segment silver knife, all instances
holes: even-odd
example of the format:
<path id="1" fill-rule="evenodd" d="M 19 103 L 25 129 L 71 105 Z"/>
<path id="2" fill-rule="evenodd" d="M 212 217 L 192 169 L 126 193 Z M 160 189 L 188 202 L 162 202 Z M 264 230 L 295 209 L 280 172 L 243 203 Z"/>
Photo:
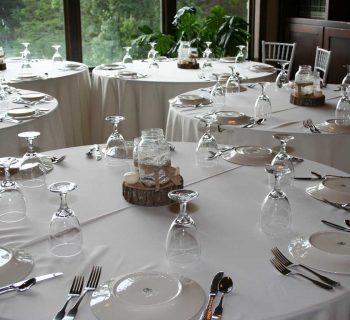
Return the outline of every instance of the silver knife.
<path id="1" fill-rule="evenodd" d="M 224 275 L 224 272 L 220 271 L 213 278 L 209 294 L 209 298 L 207 304 L 207 305 L 200 319 L 201 320 L 211 320 L 213 311 L 212 308 L 213 303 L 216 296 L 218 292 L 219 284 L 220 281 Z"/>
<path id="2" fill-rule="evenodd" d="M 350 228 L 344 227 L 333 223 L 325 220 L 322 220 L 320 221 L 327 225 L 336 229 L 341 230 L 346 232 L 350 232 Z"/>
<path id="3" fill-rule="evenodd" d="M 12 291 L 16 291 L 21 285 L 29 280 L 31 280 L 30 279 L 26 279 L 6 286 L 1 287 L 0 290 L 0 294 L 1 294 Z M 35 277 L 31 279 L 34 279 L 35 280 L 34 283 L 38 283 L 42 281 L 50 279 L 63 275 L 62 271 L 57 273 L 53 273 Z"/>

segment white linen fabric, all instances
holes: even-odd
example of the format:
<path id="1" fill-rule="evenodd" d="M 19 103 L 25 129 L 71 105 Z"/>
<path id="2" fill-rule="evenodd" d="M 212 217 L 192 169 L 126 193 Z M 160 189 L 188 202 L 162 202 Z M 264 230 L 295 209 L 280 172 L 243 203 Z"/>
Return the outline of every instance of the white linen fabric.
<path id="1" fill-rule="evenodd" d="M 4 121 L 0 123 L 0 157 L 11 156 L 20 157 L 25 153 L 27 145 L 24 138 L 18 138 L 18 133 L 28 131 L 39 131 L 42 135 L 35 140 L 34 144 L 39 151 L 50 150 L 65 147 L 66 145 L 63 124 L 58 109 L 58 104 L 57 100 L 53 98 L 51 102 L 40 103 L 33 107 L 36 108 L 44 108 L 49 110 L 41 114 L 36 115 L 19 123 L 15 123 Z M 13 108 L 19 108 L 24 106 L 24 104 L 19 104 L 12 102 L 13 96 L 12 94 L 8 99 L 6 108 L 9 110 Z M 6 112 L 0 108 L 0 111 Z"/>
<path id="2" fill-rule="evenodd" d="M 68 204 L 76 213 L 82 224 L 84 243 L 83 253 L 72 258 L 56 258 L 49 254 L 46 239 L 47 230 L 52 214 L 58 207 L 59 197 L 45 189 L 24 189 L 28 210 L 26 220 L 13 224 L 0 224 L 0 245 L 20 247 L 33 254 L 35 264 L 31 276 L 54 272 L 65 272 L 62 277 L 38 284 L 25 293 L 1 295 L 0 313 L 2 319 L 34 319 L 38 320 L 51 319 L 62 306 L 75 275 L 85 275 L 85 282 L 93 265 L 102 265 L 101 283 L 113 278 L 138 271 L 177 272 L 194 279 L 208 292 L 213 275 L 220 269 L 233 278 L 234 286 L 233 293 L 225 297 L 224 315 L 227 319 L 254 320 L 278 319 L 299 320 L 340 320 L 349 319 L 350 277 L 338 274 L 322 273 L 342 283 L 342 287 L 328 292 L 304 280 L 280 275 L 269 262 L 272 247 L 277 246 L 287 255 L 287 244 L 298 235 L 329 229 L 321 223 L 321 219 L 331 220 L 340 225 L 347 213 L 312 198 L 306 194 L 305 188 L 315 182 L 295 181 L 294 186 L 286 190 L 292 209 L 292 232 L 278 239 L 267 237 L 259 229 L 260 206 L 269 189 L 267 176 L 262 167 L 248 167 L 236 165 L 220 159 L 217 166 L 211 169 L 198 167 L 195 163 L 195 143 L 175 143 L 176 150 L 172 155 L 172 165 L 180 167 L 186 188 L 198 191 L 200 196 L 187 207 L 197 225 L 202 247 L 202 256 L 199 264 L 190 268 L 178 269 L 168 265 L 165 256 L 165 240 L 168 228 L 175 216 L 176 206 L 142 207 L 129 204 L 122 197 L 122 175 L 129 165 L 120 168 L 107 166 L 105 162 L 86 158 L 87 146 L 53 151 L 52 155 L 66 154 L 68 158 L 47 175 L 47 184 L 61 180 L 77 182 L 78 188 L 68 195 Z M 310 161 L 306 161 L 296 166 L 297 176 L 308 175 L 311 169 L 324 174 L 343 174 L 338 170 Z M 89 293 L 80 306 L 77 319 L 91 320 L 95 319 L 89 306 Z"/>
<path id="3" fill-rule="evenodd" d="M 278 149 L 279 142 L 271 136 L 276 133 L 287 133 L 292 135 L 296 138 L 288 143 L 289 151 L 296 155 L 332 166 L 350 173 L 349 152 L 349 134 L 343 133 L 325 133 L 319 134 L 311 133 L 309 129 L 303 127 L 303 120 L 310 118 L 316 124 L 335 117 L 335 108 L 340 95 L 340 91 L 334 91 L 337 87 L 332 84 L 323 89 L 326 99 L 325 105 L 321 106 L 307 107 L 294 105 L 289 102 L 290 91 L 283 89 L 278 89 L 272 84 L 265 90 L 271 101 L 272 107 L 272 113 L 270 118 L 262 124 L 251 128 L 242 128 L 238 125 L 234 126 L 220 126 L 224 131 L 219 133 L 213 124 L 212 129 L 213 133 L 218 143 L 234 145 L 261 145 Z M 211 107 L 193 108 L 179 108 L 174 105 L 173 98 L 169 103 L 169 110 L 166 128 L 166 139 L 170 141 L 188 141 L 193 142 L 199 140 L 204 131 L 204 123 L 194 117 L 211 111 Z M 253 110 L 255 101 L 260 92 L 260 87 L 256 86 L 234 96 L 229 96 L 226 100 L 224 110 L 241 112 L 249 116 L 253 116 Z M 200 94 L 199 90 L 191 93 Z"/>
<path id="4" fill-rule="evenodd" d="M 169 99 L 183 92 L 209 86 L 215 82 L 201 79 L 202 70 L 181 69 L 177 67 L 177 62 L 173 60 L 164 62 L 159 62 L 159 70 L 153 71 L 149 71 L 149 62 L 145 61 L 136 61 L 132 64 L 126 65 L 125 70 L 136 71 L 141 77 L 137 79 L 124 78 L 120 78 L 118 74 L 120 70 L 104 70 L 97 67 L 93 70 L 91 96 L 92 115 L 91 120 L 92 140 L 97 143 L 105 142 L 111 132 L 111 126 L 104 120 L 106 116 L 115 115 L 122 115 L 127 119 L 120 126 L 120 131 L 125 137 L 129 139 L 140 136 L 141 130 L 158 127 L 165 129 L 167 114 L 167 105 Z M 256 72 L 250 71 L 249 67 L 256 64 L 256 62 L 245 62 L 237 65 L 237 70 L 243 78 L 243 81 L 256 81 L 270 79 L 275 72 Z M 230 72 L 229 66 L 234 64 L 215 62 L 213 64 L 213 72 L 218 73 Z"/>
<path id="5" fill-rule="evenodd" d="M 41 60 L 32 63 L 32 68 L 31 73 L 39 76 L 39 78 L 29 80 L 15 79 L 20 73 L 21 61 L 13 61 L 7 63 L 7 70 L 2 74 L 10 85 L 21 89 L 34 90 L 49 94 L 57 99 L 59 104 L 58 112 L 63 122 L 66 147 L 75 146 L 90 143 L 90 105 L 89 101 L 90 97 L 90 89 L 91 85 L 89 72 L 87 66 L 82 64 L 77 68 L 63 68 L 63 65 L 59 63 L 54 63 L 50 60 Z"/>

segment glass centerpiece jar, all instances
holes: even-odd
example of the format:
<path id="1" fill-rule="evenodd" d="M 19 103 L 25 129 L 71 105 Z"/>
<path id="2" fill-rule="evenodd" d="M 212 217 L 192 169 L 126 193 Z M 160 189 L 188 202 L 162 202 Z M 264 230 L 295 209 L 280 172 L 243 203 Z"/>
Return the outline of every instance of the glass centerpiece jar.
<path id="1" fill-rule="evenodd" d="M 188 60 L 190 47 L 190 42 L 188 41 L 180 41 L 180 44 L 178 50 L 178 64 L 186 64 Z"/>
<path id="2" fill-rule="evenodd" d="M 314 79 L 311 67 L 310 65 L 301 65 L 300 64 L 299 69 L 295 75 L 295 87 L 294 92 L 295 96 L 300 96 L 311 95 L 313 92 Z"/>
<path id="3" fill-rule="evenodd" d="M 139 144 L 137 149 L 139 174 L 140 180 L 146 187 L 153 187 L 157 185 L 157 184 L 161 185 L 167 183 L 169 179 L 165 171 L 165 167 L 170 167 L 171 164 L 170 149 L 168 144 L 164 138 L 163 130 L 158 128 L 142 131 L 141 140 Z"/>

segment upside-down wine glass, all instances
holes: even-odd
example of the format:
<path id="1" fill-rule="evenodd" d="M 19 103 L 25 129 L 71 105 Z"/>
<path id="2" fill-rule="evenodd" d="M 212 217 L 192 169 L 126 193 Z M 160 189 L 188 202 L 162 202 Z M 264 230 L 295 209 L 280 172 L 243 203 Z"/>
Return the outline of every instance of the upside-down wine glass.
<path id="1" fill-rule="evenodd" d="M 112 132 L 107 141 L 105 151 L 105 156 L 108 165 L 119 166 L 125 165 L 125 159 L 127 159 L 127 150 L 125 141 L 122 135 L 118 131 L 118 124 L 126 119 L 122 116 L 109 116 L 104 119 L 113 124 L 114 128 Z"/>
<path id="2" fill-rule="evenodd" d="M 280 181 L 281 184 L 291 185 L 293 181 L 294 175 L 294 166 L 292 160 L 292 159 L 288 153 L 287 154 L 286 148 L 287 142 L 293 140 L 294 136 L 286 134 L 274 134 L 273 138 L 280 141 L 281 147 L 280 145 L 280 150 L 273 159 L 271 163 L 271 165 L 280 165 L 285 166 L 289 168 L 289 172 L 285 174 L 282 175 Z"/>
<path id="3" fill-rule="evenodd" d="M 254 108 L 254 116 L 255 120 L 257 120 L 261 118 L 268 118 L 270 115 L 272 110 L 271 103 L 269 98 L 266 94 L 265 91 L 267 83 L 259 82 L 259 84 L 261 87 L 261 93 L 258 97 L 255 103 Z"/>
<path id="4" fill-rule="evenodd" d="M 342 97 L 338 100 L 336 108 L 335 115 L 336 119 L 341 121 L 337 121 L 338 124 L 350 124 L 350 98 L 348 95 L 348 85 L 344 84 L 340 84 L 341 90 Z"/>
<path id="5" fill-rule="evenodd" d="M 49 185 L 48 189 L 52 192 L 60 194 L 60 205 L 57 211 L 53 215 L 50 223 L 48 237 L 49 249 L 52 254 L 59 257 L 68 257 L 73 256 L 81 252 L 83 240 L 81 227 L 78 219 L 72 209 L 68 207 L 66 197 L 68 192 L 75 190 L 77 186 L 75 183 L 67 181 L 60 182 L 57 182 Z"/>
<path id="6" fill-rule="evenodd" d="M 152 59 L 149 65 L 149 70 L 150 68 L 151 72 L 155 70 L 158 70 L 159 69 L 159 65 L 157 61 L 157 57 L 158 51 L 155 51 L 152 57 Z"/>
<path id="7" fill-rule="evenodd" d="M 122 48 L 124 48 L 126 52 L 123 58 L 122 62 L 125 64 L 129 64 L 133 63 L 133 60 L 131 55 L 130 52 L 131 47 L 129 46 L 125 47 Z"/>
<path id="8" fill-rule="evenodd" d="M 151 45 L 151 48 L 149 52 L 148 51 L 147 59 L 151 61 L 154 59 L 158 52 L 157 52 L 155 48 L 156 42 L 152 42 L 148 43 Z"/>
<path id="9" fill-rule="evenodd" d="M 19 172 L 20 174 L 21 180 L 19 183 L 24 187 L 32 188 L 39 187 L 45 185 L 46 177 L 46 171 L 45 166 L 39 156 L 37 152 L 34 151 L 33 140 L 40 136 L 40 132 L 31 131 L 29 132 L 23 132 L 18 134 L 18 136 L 25 139 L 27 143 L 27 151 L 24 155 L 22 159 Z"/>
<path id="10" fill-rule="evenodd" d="M 24 219 L 26 215 L 26 206 L 25 199 L 21 191 L 15 182 L 11 180 L 10 173 L 10 167 L 18 162 L 18 159 L 11 157 L 6 157 L 4 158 L 0 158 L 0 165 L 3 169 L 4 178 L 0 185 L 0 221 L 8 223 L 12 222 L 16 222 L 20 221 Z"/>
<path id="11" fill-rule="evenodd" d="M 53 47 L 55 50 L 55 51 L 52 57 L 52 61 L 55 63 L 56 62 L 62 62 L 63 60 L 63 58 L 59 51 L 59 50 L 61 46 L 62 45 L 52 45 L 52 49 Z"/>
<path id="12" fill-rule="evenodd" d="M 276 84 L 278 88 L 282 88 L 283 87 L 289 83 L 288 74 L 288 70 L 287 72 L 286 66 L 290 63 L 288 62 L 279 62 L 277 63 L 281 65 L 281 69 L 276 79 Z"/>
<path id="13" fill-rule="evenodd" d="M 170 263 L 174 265 L 182 268 L 195 263 L 199 261 L 201 253 L 200 242 L 199 243 L 197 228 L 192 218 L 187 214 L 187 203 L 192 200 L 198 197 L 198 192 L 184 189 L 177 189 L 179 190 L 174 190 L 168 193 L 169 198 L 179 203 L 180 205 L 180 209 L 179 213 L 171 225 L 166 238 L 166 255 Z"/>
<path id="14" fill-rule="evenodd" d="M 24 43 L 20 43 L 26 48 L 22 51 L 22 59 L 23 59 L 21 68 L 22 70 L 22 72 L 29 72 L 32 68 L 30 63 L 31 55 L 31 54 L 28 48 L 30 44 L 29 42 L 22 42 Z"/>
<path id="15" fill-rule="evenodd" d="M 245 60 L 245 56 L 244 49 L 247 47 L 243 45 L 240 45 L 236 47 L 240 50 L 239 51 L 237 55 L 236 56 L 236 60 L 235 58 L 236 63 L 243 63 Z"/>
<path id="16" fill-rule="evenodd" d="M 211 78 L 212 73 L 213 69 L 212 60 L 212 52 L 210 48 L 210 46 L 212 42 L 205 42 L 207 47 L 204 51 L 203 54 L 203 62 L 201 65 L 201 69 L 203 76 L 204 79 L 210 80 Z"/>
<path id="17" fill-rule="evenodd" d="M 270 192 L 265 198 L 261 206 L 260 223 L 261 230 L 266 234 L 273 237 L 278 237 L 282 236 L 290 231 L 291 225 L 291 207 L 288 199 L 285 193 L 281 190 L 280 183 L 281 176 L 289 173 L 290 169 L 287 165 L 266 165 L 265 169 L 268 173 L 273 174 L 275 180 L 273 189 Z"/>
<path id="18" fill-rule="evenodd" d="M 231 74 L 226 83 L 225 88 L 225 97 L 226 99 L 228 95 L 236 94 L 240 92 L 241 91 L 240 86 L 240 81 L 239 74 L 235 72 L 235 67 L 233 66 L 229 66 L 229 67 L 231 70 Z"/>
<path id="19" fill-rule="evenodd" d="M 344 85 L 346 85 L 347 89 L 348 90 L 350 86 L 350 65 L 345 65 L 343 66 L 347 69 L 347 73 L 345 77 L 343 78 L 342 83 Z"/>

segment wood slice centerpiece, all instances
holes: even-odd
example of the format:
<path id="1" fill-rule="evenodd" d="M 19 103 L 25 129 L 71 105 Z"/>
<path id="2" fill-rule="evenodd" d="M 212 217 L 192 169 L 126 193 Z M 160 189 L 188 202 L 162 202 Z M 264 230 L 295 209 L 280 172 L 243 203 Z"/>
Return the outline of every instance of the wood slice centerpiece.
<path id="1" fill-rule="evenodd" d="M 317 106 L 324 105 L 325 101 L 325 96 L 320 92 L 305 95 L 302 92 L 304 86 L 308 86 L 311 84 L 307 83 L 294 83 L 295 87 L 296 85 L 296 90 L 290 96 L 290 103 L 301 106 Z"/>
<path id="2" fill-rule="evenodd" d="M 123 196 L 125 200 L 132 204 L 150 207 L 155 206 L 159 206 L 168 205 L 174 202 L 168 197 L 168 193 L 173 190 L 179 189 L 183 189 L 183 177 L 179 174 L 172 174 L 167 176 L 170 178 L 168 182 L 164 184 L 157 184 L 153 187 L 146 187 L 140 180 L 133 184 L 128 183 L 124 181 L 122 188 L 123 192 Z M 167 167 L 171 170 L 167 170 L 174 172 L 178 170 L 172 167 Z"/>

